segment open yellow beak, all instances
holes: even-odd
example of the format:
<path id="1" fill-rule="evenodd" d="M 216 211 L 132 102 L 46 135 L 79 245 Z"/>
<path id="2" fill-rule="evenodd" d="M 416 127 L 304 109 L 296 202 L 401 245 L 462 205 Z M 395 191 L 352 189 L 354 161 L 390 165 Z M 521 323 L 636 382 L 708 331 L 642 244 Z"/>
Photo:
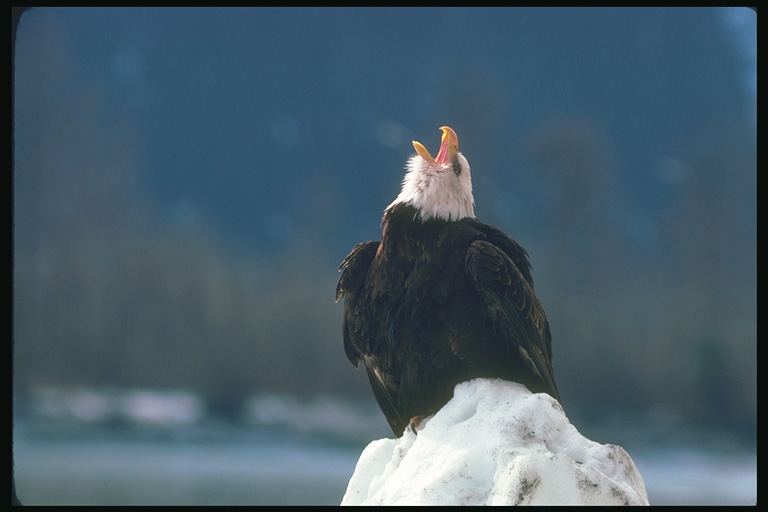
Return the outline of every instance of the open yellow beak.
<path id="1" fill-rule="evenodd" d="M 423 144 L 417 141 L 413 141 L 413 145 L 416 153 L 426 160 L 435 163 L 442 165 L 451 163 L 455 154 L 458 152 L 458 139 L 457 135 L 453 129 L 447 126 L 443 126 L 439 128 L 443 131 L 441 145 L 437 157 L 433 158 Z"/>

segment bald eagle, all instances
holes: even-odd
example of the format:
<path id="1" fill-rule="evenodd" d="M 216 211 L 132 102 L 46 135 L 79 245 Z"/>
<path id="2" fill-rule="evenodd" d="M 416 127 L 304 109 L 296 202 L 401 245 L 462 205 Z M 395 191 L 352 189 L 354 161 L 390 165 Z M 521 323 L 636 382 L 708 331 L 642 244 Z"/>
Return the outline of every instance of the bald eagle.
<path id="1" fill-rule="evenodd" d="M 475 218 L 469 162 L 458 150 L 458 137 L 452 128 L 444 126 L 439 152 L 435 159 L 420 142 L 412 142 L 416 152 L 408 161 L 401 192 L 383 212 L 381 241 L 367 241 L 356 245 L 341 263 L 335 301 L 343 296 L 343 342 L 346 356 L 356 368 L 363 363 L 376 400 L 395 435 L 400 437 L 409 425 L 415 430 L 421 420 L 435 413 L 452 398 L 455 385 L 477 377 L 498 378 L 524 384 L 533 392 L 544 392 L 560 400 L 553 373 L 550 328 L 543 308 L 535 294 L 527 253 L 519 243 L 498 229 Z"/>

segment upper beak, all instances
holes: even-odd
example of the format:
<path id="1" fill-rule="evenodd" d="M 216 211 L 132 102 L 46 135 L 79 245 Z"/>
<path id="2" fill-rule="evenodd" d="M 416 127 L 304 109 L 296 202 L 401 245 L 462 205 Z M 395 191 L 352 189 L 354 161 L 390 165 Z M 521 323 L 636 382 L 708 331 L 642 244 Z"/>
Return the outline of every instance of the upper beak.
<path id="1" fill-rule="evenodd" d="M 447 126 L 443 126 L 439 128 L 443 133 L 441 141 L 441 145 L 438 153 L 437 158 L 433 158 L 425 147 L 419 141 L 413 141 L 414 148 L 419 155 L 426 160 L 432 162 L 442 165 L 452 162 L 454 156 L 458 151 L 458 138 L 454 130 Z"/>

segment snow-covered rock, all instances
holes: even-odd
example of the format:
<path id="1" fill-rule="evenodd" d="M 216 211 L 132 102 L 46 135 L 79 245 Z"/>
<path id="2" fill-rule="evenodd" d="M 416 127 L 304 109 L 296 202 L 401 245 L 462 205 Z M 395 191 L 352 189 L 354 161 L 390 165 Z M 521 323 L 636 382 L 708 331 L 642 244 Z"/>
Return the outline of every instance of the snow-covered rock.
<path id="1" fill-rule="evenodd" d="M 619 446 L 594 442 L 583 437 L 569 421 L 558 402 L 546 394 L 532 394 L 522 385 L 500 380 L 476 379 L 457 385 L 452 399 L 436 414 L 421 424 L 417 435 L 408 429 L 400 439 L 382 439 L 371 442 L 362 452 L 341 504 L 346 505 L 534 505 L 567 504 L 648 505 L 648 500 L 643 480 L 628 453 Z"/>

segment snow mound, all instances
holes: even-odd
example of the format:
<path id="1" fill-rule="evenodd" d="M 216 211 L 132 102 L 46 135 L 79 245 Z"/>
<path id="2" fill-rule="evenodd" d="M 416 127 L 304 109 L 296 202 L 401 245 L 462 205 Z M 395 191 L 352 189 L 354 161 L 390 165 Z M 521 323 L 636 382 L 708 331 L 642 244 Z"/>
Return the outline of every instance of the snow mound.
<path id="1" fill-rule="evenodd" d="M 417 435 L 408 429 L 400 439 L 382 439 L 371 442 L 362 452 L 341 504 L 346 505 L 552 505 L 561 504 L 648 505 L 644 482 L 628 453 L 619 446 L 594 442 L 583 437 L 569 421 L 559 403 L 547 394 L 533 394 L 520 384 L 494 379 L 475 379 L 455 387 L 454 398 L 432 417 L 422 423 Z"/>

